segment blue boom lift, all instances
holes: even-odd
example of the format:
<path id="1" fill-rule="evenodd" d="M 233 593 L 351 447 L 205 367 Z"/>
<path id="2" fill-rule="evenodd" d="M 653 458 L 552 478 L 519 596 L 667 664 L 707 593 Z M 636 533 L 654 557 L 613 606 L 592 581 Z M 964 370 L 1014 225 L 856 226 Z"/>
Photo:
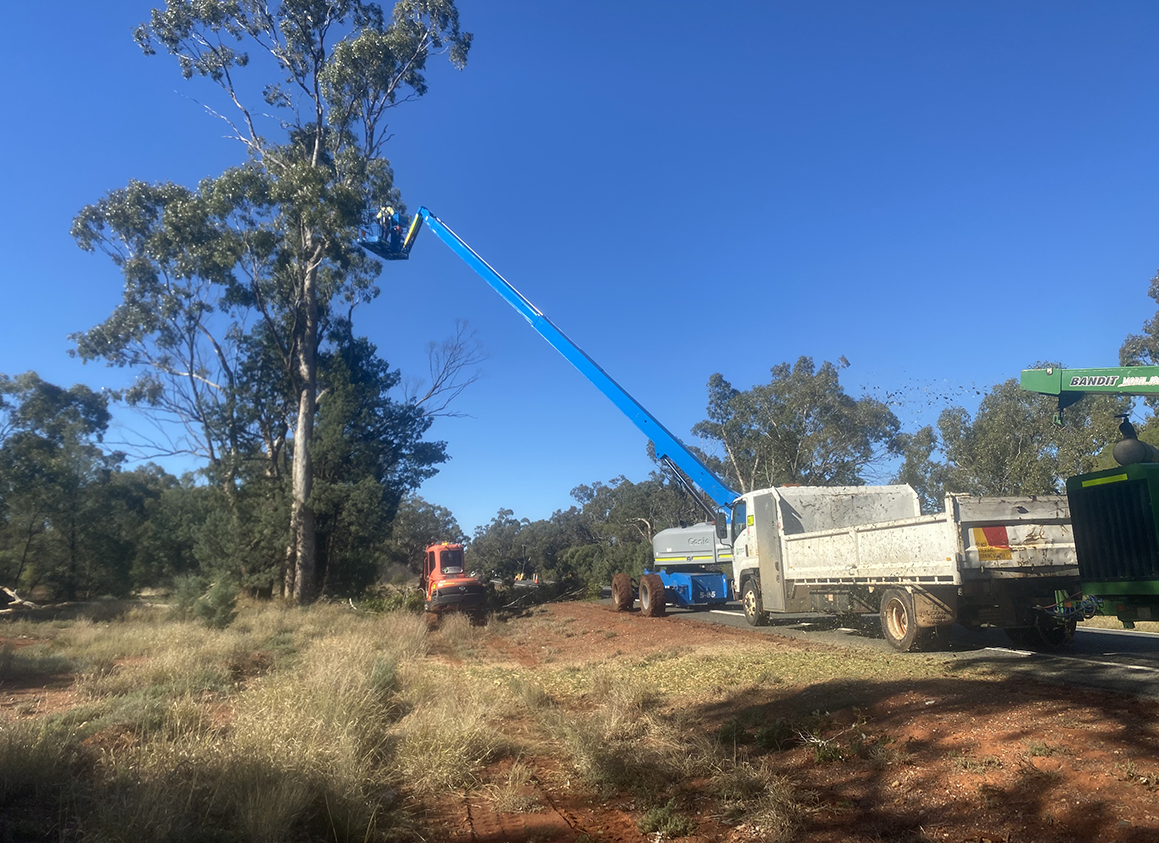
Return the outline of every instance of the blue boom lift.
<path id="1" fill-rule="evenodd" d="M 365 249 L 387 260 L 406 260 L 424 223 L 525 319 L 558 352 L 571 363 L 653 442 L 658 460 L 667 465 L 714 522 L 721 523 L 738 494 L 726 485 L 636 400 L 527 299 L 427 208 L 421 207 L 411 220 L 387 207 L 367 219 L 357 243 Z M 667 603 L 689 608 L 705 608 L 727 602 L 731 597 L 728 577 L 714 565 L 731 559 L 731 548 L 716 540 L 717 530 L 704 529 L 704 542 L 707 546 L 678 560 L 669 558 L 658 571 L 646 570 L 639 583 L 640 604 L 645 615 L 662 615 Z M 618 610 L 632 607 L 632 585 L 626 574 L 617 574 L 613 581 L 613 601 Z M 691 484 L 697 486 L 716 504 L 716 511 L 706 505 Z"/>

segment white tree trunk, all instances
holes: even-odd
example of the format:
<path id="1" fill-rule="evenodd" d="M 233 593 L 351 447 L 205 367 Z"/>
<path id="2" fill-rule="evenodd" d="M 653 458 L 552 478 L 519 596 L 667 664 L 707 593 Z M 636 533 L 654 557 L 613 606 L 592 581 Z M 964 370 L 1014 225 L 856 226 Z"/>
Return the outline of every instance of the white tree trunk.
<path id="1" fill-rule="evenodd" d="M 310 602 L 314 596 L 316 572 L 316 533 L 315 514 L 309 502 L 312 486 L 312 463 L 311 454 L 316 406 L 317 384 L 318 312 L 316 263 L 307 268 L 303 292 L 305 323 L 297 352 L 298 398 L 298 412 L 295 430 L 292 475 L 291 540 L 293 544 L 295 571 L 293 587 L 294 600 L 300 604 Z"/>

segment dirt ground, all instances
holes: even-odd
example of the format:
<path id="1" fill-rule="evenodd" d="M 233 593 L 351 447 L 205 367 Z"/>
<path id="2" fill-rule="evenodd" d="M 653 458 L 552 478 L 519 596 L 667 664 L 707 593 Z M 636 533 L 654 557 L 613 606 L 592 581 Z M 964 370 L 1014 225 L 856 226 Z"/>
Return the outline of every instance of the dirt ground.
<path id="1" fill-rule="evenodd" d="M 1071 841 L 1159 842 L 1159 705 L 1153 701 L 976 673 L 958 675 L 936 668 L 921 680 L 830 680 L 811 683 L 756 683 L 740 698 L 694 700 L 705 733 L 733 734 L 733 755 L 762 763 L 791 782 L 801 808 L 801 823 L 787 840 L 815 843 L 898 841 L 902 843 L 1039 843 Z M 495 665 L 564 667 L 602 661 L 628 641 L 633 660 L 671 649 L 676 641 L 684 652 L 755 642 L 776 652 L 827 651 L 855 661 L 860 652 L 676 618 L 651 619 L 593 604 L 564 602 L 480 634 L 474 657 Z M 500 814 L 482 792 L 460 794 L 423 807 L 432 839 L 458 843 L 624 843 L 667 839 L 638 829 L 642 808 L 628 792 L 596 798 L 571 783 L 572 775 L 556 758 L 522 758 L 532 769 L 525 796 L 538 810 Z M 728 816 L 708 790 L 691 781 L 681 794 L 682 809 L 695 819 L 695 831 L 684 840 L 738 843 L 775 839 L 770 830 Z M 0 686 L 0 718 L 35 717 L 76 704 L 67 675 L 48 682 Z M 790 735 L 776 748 L 753 741 L 753 725 L 811 718 L 817 733 L 845 751 L 826 756 L 823 748 Z M 487 772 L 494 781 L 514 762 L 508 758 Z M 3 639 L 0 644 L 27 645 L 29 640 Z M 517 634 L 524 623 L 530 634 Z"/>
<path id="2" fill-rule="evenodd" d="M 884 750 L 875 757 L 822 760 L 816 747 L 790 741 L 779 751 L 765 751 L 747 741 L 737 751 L 768 764 L 791 781 L 806 804 L 802 826 L 787 839 L 804 843 L 951 841 L 957 843 L 1042 843 L 1046 841 L 1099 841 L 1135 843 L 1159 839 L 1159 706 L 1152 701 L 999 677 L 967 678 L 945 675 L 915 682 L 826 682 L 818 685 L 753 689 L 738 708 L 736 700 L 701 708 L 706 733 L 737 722 L 758 723 L 828 711 L 824 734 L 838 737 L 853 731 Z M 633 658 L 672 648 L 714 648 L 738 639 L 754 640 L 756 633 L 674 617 L 651 619 L 591 604 L 573 603 L 547 607 L 553 623 L 538 623 L 533 641 L 519 647 L 507 636 L 489 638 L 490 654 L 530 668 L 548 661 L 555 666 L 605 659 L 613 641 L 630 641 Z M 465 797 L 441 817 L 447 838 L 455 843 L 499 843 L 503 841 L 655 841 L 663 838 L 637 830 L 640 807 L 627 797 L 594 802 L 575 798 L 553 760 L 541 759 L 533 794 L 546 808 L 534 813 L 496 814 L 484 799 Z M 684 794 L 696 810 L 697 831 L 686 840 L 737 843 L 771 839 L 768 828 L 723 822 L 723 812 L 707 793 Z M 761 635 L 764 646 L 787 651 L 828 648 L 795 639 Z"/>

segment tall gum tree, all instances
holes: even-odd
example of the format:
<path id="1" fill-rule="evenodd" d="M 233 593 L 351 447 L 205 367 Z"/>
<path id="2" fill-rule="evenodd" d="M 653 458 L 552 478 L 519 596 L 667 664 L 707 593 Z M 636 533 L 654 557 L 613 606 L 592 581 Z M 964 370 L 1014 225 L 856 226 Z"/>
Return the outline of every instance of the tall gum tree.
<path id="1" fill-rule="evenodd" d="M 824 362 L 818 367 L 810 357 L 800 357 L 793 365 L 782 363 L 772 367 L 770 381 L 745 391 L 736 390 L 719 372 L 708 380 L 707 418 L 693 427 L 693 434 L 722 448 L 724 458 L 707 457 L 709 466 L 733 481 L 742 492 L 786 484 L 829 485 L 863 485 L 865 470 L 896 451 L 900 423 L 885 404 L 868 396 L 850 397 L 839 382 L 840 371 L 849 365 L 843 356 L 837 363 Z"/>
<path id="2" fill-rule="evenodd" d="M 286 446 L 291 453 L 291 544 L 284 591 L 300 602 L 311 600 L 316 582 L 316 524 L 310 500 L 314 475 L 311 454 L 319 395 L 319 347 L 334 312 L 374 298 L 378 266 L 353 244 L 363 210 L 401 203 L 389 162 L 383 157 L 390 110 L 427 93 L 424 71 L 429 56 L 444 53 L 457 69 L 465 65 L 472 35 L 460 30 L 455 0 L 398 0 L 389 16 L 378 4 L 344 0 L 172 0 L 136 30 L 136 40 L 148 56 L 162 50 L 176 59 L 184 77 L 208 79 L 224 92 L 226 107 L 209 112 L 225 122 L 246 151 L 246 162 L 191 189 L 172 184 L 148 185 L 135 181 L 81 211 L 72 229 L 81 248 L 105 250 L 125 272 L 125 300 L 103 324 L 74 337 L 79 356 L 142 369 L 129 401 L 174 414 L 186 425 L 191 452 L 206 455 L 227 486 L 258 437 L 263 455 L 276 467 L 277 451 Z M 256 345 L 277 350 L 289 400 L 245 409 L 242 380 Z M 253 96 L 252 73 L 265 73 L 260 96 Z M 262 115 L 271 106 L 276 120 Z"/>

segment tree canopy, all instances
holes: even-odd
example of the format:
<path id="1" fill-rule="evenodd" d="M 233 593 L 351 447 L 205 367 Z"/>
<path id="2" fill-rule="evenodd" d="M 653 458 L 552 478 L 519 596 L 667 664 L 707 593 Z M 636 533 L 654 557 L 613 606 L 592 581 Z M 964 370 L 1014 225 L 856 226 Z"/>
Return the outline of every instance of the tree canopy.
<path id="1" fill-rule="evenodd" d="M 940 510 L 945 493 L 958 492 L 985 495 L 1063 494 L 1066 477 L 1105 467 L 1105 453 L 1120 438 L 1116 416 L 1130 408 L 1130 400 L 1115 396 L 1088 396 L 1066 410 L 1066 423 L 1061 427 L 1053 423 L 1057 405 L 1052 398 L 1024 391 L 1014 378 L 993 387 L 983 398 L 975 414 L 961 407 L 950 407 L 940 414 L 937 433 L 929 426 L 901 439 L 904 461 L 896 478 L 917 488 L 925 511 Z M 935 451 L 941 451 L 945 461 L 934 460 Z M 1038 363 L 1034 369 L 1060 364 Z"/>
<path id="2" fill-rule="evenodd" d="M 863 485 L 865 469 L 896 450 L 900 422 L 884 403 L 869 397 L 854 398 L 846 393 L 839 381 L 839 372 L 849 365 L 845 358 L 817 367 L 811 357 L 800 357 L 795 364 L 782 363 L 772 367 L 770 381 L 745 391 L 737 390 L 719 373 L 709 378 L 707 417 L 693 428 L 694 434 L 719 447 L 724 456 L 709 456 L 710 467 L 736 483 L 742 492 L 791 483 L 813 485 Z"/>
<path id="3" fill-rule="evenodd" d="M 387 119 L 392 108 L 425 95 L 427 58 L 443 52 L 459 69 L 465 64 L 472 36 L 460 30 L 455 0 L 398 0 L 389 16 L 378 4 L 344 0 L 284 0 L 276 5 L 228 0 L 171 0 L 135 32 L 144 53 L 168 52 L 187 79 L 207 78 L 224 92 L 227 111 L 216 112 L 247 152 L 244 162 L 193 187 L 133 181 L 79 212 L 72 231 L 82 249 L 106 251 L 125 276 L 124 300 L 104 323 L 74 336 L 79 356 L 138 369 L 137 382 L 125 395 L 129 402 L 177 420 L 182 433 L 163 450 L 202 455 L 226 493 L 258 462 L 271 481 L 283 476 L 282 459 L 289 459 L 288 561 L 282 587 L 300 601 L 310 600 L 328 574 L 319 567 L 319 519 L 333 516 L 317 512 L 315 455 L 327 356 L 335 366 L 359 342 L 344 328 L 354 307 L 377 296 L 374 280 L 381 267 L 354 243 L 365 210 L 402 203 L 384 149 L 390 134 Z M 399 478 L 423 459 L 397 458 L 392 469 Z M 440 460 L 441 451 L 426 450 L 426 468 Z M 403 436 L 414 436 L 418 422 L 402 423 Z M 425 467 L 400 484 L 416 484 Z M 261 117 L 265 108 L 274 108 L 275 120 Z"/>

